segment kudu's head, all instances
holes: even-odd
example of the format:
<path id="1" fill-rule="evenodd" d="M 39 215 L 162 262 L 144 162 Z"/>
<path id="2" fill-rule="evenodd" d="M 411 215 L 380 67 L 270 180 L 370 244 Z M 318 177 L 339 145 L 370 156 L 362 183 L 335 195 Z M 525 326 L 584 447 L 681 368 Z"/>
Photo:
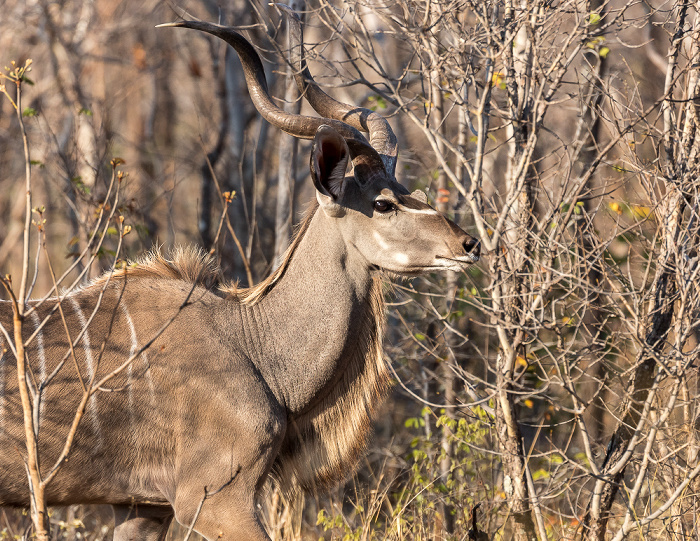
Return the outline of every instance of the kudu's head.
<path id="1" fill-rule="evenodd" d="M 419 190 L 411 194 L 388 173 L 378 154 L 358 144 L 353 140 L 347 141 L 330 126 L 320 126 L 316 132 L 311 154 L 311 173 L 316 189 L 317 199 L 322 210 L 329 218 L 338 220 L 338 228 L 347 246 L 356 249 L 371 266 L 400 275 L 413 275 L 436 270 L 460 270 L 468 264 L 476 262 L 479 257 L 479 243 L 427 204 L 425 193 Z"/>
<path id="2" fill-rule="evenodd" d="M 255 50 L 244 37 L 231 28 L 198 21 L 184 21 L 162 25 L 197 29 L 219 37 L 232 46 L 239 54 L 251 98 L 261 115 L 270 123 L 295 137 L 313 140 L 310 164 L 318 202 L 321 209 L 341 234 L 348 248 L 356 250 L 371 267 L 409 276 L 437 270 L 460 270 L 479 259 L 479 242 L 428 205 L 425 193 L 420 191 L 411 194 L 393 178 L 397 159 L 397 140 L 387 121 L 375 112 L 336 101 L 320 89 L 309 73 L 304 60 L 301 22 L 288 7 L 278 4 L 289 25 L 292 63 L 300 92 L 322 118 L 292 114 L 282 110 L 274 103 L 269 94 L 262 64 Z M 369 143 L 359 130 L 369 133 Z"/>

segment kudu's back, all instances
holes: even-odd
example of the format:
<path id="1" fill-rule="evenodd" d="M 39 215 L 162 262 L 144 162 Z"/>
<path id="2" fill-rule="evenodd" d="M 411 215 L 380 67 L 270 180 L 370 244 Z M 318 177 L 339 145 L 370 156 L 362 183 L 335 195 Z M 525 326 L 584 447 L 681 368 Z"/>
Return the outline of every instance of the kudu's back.
<path id="1" fill-rule="evenodd" d="M 216 319 L 222 299 L 202 287 L 181 279 L 121 275 L 71 294 L 60 301 L 66 323 L 64 327 L 56 298 L 35 304 L 22 326 L 25 340 L 34 335 L 26 349 L 33 396 L 38 398 L 37 425 L 42 471 L 47 474 L 60 455 L 86 389 L 111 376 L 88 400 L 69 457 L 47 489 L 48 502 L 57 505 L 76 503 L 126 503 L 142 501 L 165 501 L 164 494 L 174 493 L 173 465 L 178 437 L 192 429 L 186 424 L 202 425 L 201 416 L 217 416 L 193 392 L 223 379 L 216 372 L 230 365 L 232 356 Z M 18 389 L 16 361 L 4 335 L 0 365 L 0 501 L 0 505 L 26 505 L 30 502 L 23 456 L 26 452 L 22 409 Z M 13 328 L 11 303 L 0 303 L 0 322 L 11 335 Z M 213 396 L 219 390 L 211 387 Z"/>

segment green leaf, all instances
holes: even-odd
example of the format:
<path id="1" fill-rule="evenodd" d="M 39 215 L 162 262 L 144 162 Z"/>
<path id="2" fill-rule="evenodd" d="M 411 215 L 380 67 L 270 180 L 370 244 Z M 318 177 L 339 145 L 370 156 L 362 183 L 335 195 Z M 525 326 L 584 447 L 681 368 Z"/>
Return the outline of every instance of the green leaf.
<path id="1" fill-rule="evenodd" d="M 143 237 L 147 237 L 151 234 L 150 233 L 149 229 L 144 225 L 140 224 L 135 224 L 134 227 L 138 234 Z"/>
<path id="2" fill-rule="evenodd" d="M 550 462 L 553 464 L 562 464 L 564 461 L 563 457 L 561 455 L 554 453 L 550 458 Z"/>
<path id="3" fill-rule="evenodd" d="M 93 112 L 89 109 L 85 108 L 81 108 L 78 114 L 83 114 L 87 116 L 93 116 Z"/>
<path id="4" fill-rule="evenodd" d="M 605 46 L 604 46 L 599 49 L 598 53 L 601 58 L 606 58 L 610 51 L 609 47 Z"/>
<path id="5" fill-rule="evenodd" d="M 618 165 L 611 165 L 612 168 L 616 171 L 621 173 L 625 173 L 630 172 L 630 171 L 623 167 Z"/>
<path id="6" fill-rule="evenodd" d="M 85 184 L 82 180 L 82 176 L 76 176 L 71 179 L 71 181 L 74 185 L 78 191 L 82 192 L 83 194 L 88 195 L 92 192 L 91 191 L 90 187 Z"/>
<path id="7" fill-rule="evenodd" d="M 24 117 L 33 117 L 38 115 L 38 113 L 35 109 L 30 107 L 26 107 L 23 112 L 22 115 Z"/>
<path id="8" fill-rule="evenodd" d="M 551 475 L 547 471 L 543 469 L 540 469 L 532 473 L 533 480 L 536 481 L 540 479 L 545 479 L 549 477 Z"/>
<path id="9" fill-rule="evenodd" d="M 597 36 L 591 40 L 586 43 L 585 46 L 590 49 L 594 49 L 599 45 L 603 44 L 606 40 L 604 36 Z"/>
<path id="10" fill-rule="evenodd" d="M 601 18 L 600 14 L 593 12 L 591 12 L 588 17 L 587 19 L 588 23 L 592 25 L 596 25 L 600 23 Z"/>

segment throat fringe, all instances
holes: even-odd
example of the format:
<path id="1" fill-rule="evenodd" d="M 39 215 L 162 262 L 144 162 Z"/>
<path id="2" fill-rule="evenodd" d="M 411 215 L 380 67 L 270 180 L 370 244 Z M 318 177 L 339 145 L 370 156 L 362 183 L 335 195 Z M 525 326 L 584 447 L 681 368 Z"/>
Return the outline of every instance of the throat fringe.
<path id="1" fill-rule="evenodd" d="M 384 305 L 380 279 L 374 278 L 369 302 L 366 308 L 361 335 L 358 339 L 358 346 L 347 363 L 345 371 L 330 392 L 312 409 L 291 419 L 286 438 L 279 456 L 273 467 L 273 475 L 282 490 L 290 495 L 300 488 L 307 492 L 323 492 L 346 478 L 354 469 L 366 448 L 371 430 L 371 423 L 390 386 L 390 376 L 383 354 L 382 342 L 384 322 Z"/>

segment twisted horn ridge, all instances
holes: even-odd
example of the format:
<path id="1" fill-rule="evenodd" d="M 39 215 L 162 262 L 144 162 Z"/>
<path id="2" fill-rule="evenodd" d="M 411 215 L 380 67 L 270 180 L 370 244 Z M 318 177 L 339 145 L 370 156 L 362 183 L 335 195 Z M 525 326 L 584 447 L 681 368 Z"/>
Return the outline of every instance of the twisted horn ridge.
<path id="1" fill-rule="evenodd" d="M 380 155 L 387 171 L 393 178 L 398 156 L 398 144 L 397 139 L 391 127 L 386 119 L 374 111 L 364 108 L 356 107 L 337 101 L 322 90 L 314 80 L 309 71 L 303 52 L 303 31 L 302 22 L 294 11 L 286 5 L 277 3 L 276 7 L 283 13 L 287 21 L 290 37 L 290 49 L 291 63 L 294 69 L 296 82 L 300 92 L 319 115 L 330 118 L 340 120 L 369 134 L 371 145 Z"/>
<path id="2" fill-rule="evenodd" d="M 179 27 L 199 30 L 220 38 L 233 47 L 239 56 L 243 69 L 250 97 L 259 113 L 272 125 L 297 138 L 313 139 L 320 125 L 328 125 L 337 131 L 347 141 L 353 158 L 361 155 L 369 157 L 371 161 L 381 161 L 380 157 L 358 129 L 337 119 L 312 117 L 290 113 L 279 108 L 273 101 L 269 93 L 263 66 L 258 54 L 251 44 L 240 34 L 232 28 L 201 21 L 181 21 L 157 25 L 157 27 Z"/>

